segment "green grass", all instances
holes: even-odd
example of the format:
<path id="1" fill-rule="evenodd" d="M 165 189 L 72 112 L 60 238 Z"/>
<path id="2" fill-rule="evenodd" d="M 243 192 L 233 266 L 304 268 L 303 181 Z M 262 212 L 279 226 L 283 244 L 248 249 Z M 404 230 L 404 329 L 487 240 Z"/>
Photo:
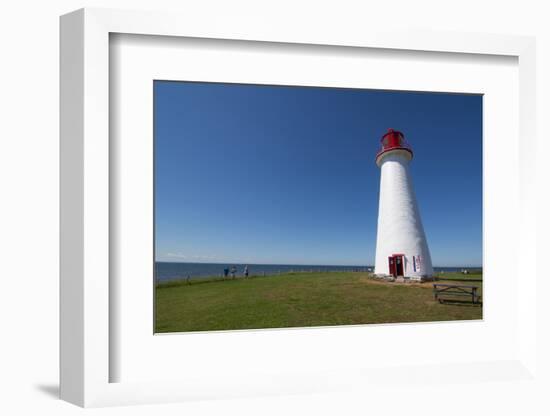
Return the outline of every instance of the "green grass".
<path id="1" fill-rule="evenodd" d="M 156 332 L 174 332 L 316 326 L 433 321 L 482 319 L 482 306 L 464 303 L 440 304 L 433 300 L 431 283 L 389 283 L 373 279 L 364 273 L 342 272 L 319 273 L 291 273 L 283 275 L 230 280 L 212 279 L 191 282 L 179 281 L 158 284 L 156 292 Z M 464 275 L 457 273 L 444 273 L 438 281 L 481 286 L 481 275 Z"/>

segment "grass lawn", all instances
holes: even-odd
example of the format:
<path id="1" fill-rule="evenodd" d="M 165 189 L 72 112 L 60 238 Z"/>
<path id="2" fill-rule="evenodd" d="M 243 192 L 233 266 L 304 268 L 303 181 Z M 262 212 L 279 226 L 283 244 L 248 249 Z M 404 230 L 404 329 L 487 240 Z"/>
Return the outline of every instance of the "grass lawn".
<path id="1" fill-rule="evenodd" d="M 291 273 L 283 275 L 230 280 L 193 281 L 189 284 L 182 282 L 168 282 L 157 285 L 156 295 L 156 332 L 171 332 L 271 328 L 384 323 L 482 319 L 482 306 L 465 303 L 453 303 L 441 304 L 433 300 L 432 283 L 390 283 L 370 278 L 367 274 L 354 272 L 325 272 L 321 273 Z M 481 275 L 464 275 L 457 273 L 444 273 L 437 279 L 440 284 L 445 282 L 481 286 L 482 281 Z"/>

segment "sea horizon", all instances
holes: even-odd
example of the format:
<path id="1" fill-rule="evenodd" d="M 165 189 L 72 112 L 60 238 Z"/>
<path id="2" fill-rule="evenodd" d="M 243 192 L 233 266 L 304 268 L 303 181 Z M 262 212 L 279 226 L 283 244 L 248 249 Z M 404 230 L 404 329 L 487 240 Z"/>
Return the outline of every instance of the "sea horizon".
<path id="1" fill-rule="evenodd" d="M 235 267 L 235 276 L 243 276 L 245 266 L 248 266 L 248 271 L 250 276 L 259 275 L 275 275 L 284 273 L 301 272 L 328 272 L 333 271 L 366 272 L 373 272 L 374 265 L 307 264 L 257 263 L 231 262 L 196 262 L 168 261 L 160 260 L 155 262 L 155 277 L 157 281 L 165 281 L 183 279 L 192 279 L 223 276 L 225 268 L 228 268 L 230 273 L 232 267 Z M 482 269 L 482 266 L 434 266 L 434 271 L 439 272 L 451 272 L 463 270 Z"/>
<path id="2" fill-rule="evenodd" d="M 155 263 L 173 263 L 196 264 L 217 264 L 221 265 L 244 264 L 262 266 L 323 266 L 346 267 L 375 267 L 371 264 L 322 264 L 300 263 L 253 263 L 239 262 L 201 261 L 185 261 L 163 260 L 155 260 Z M 468 265 L 454 265 L 452 266 L 433 266 L 434 269 L 439 268 L 453 268 L 476 269 L 480 269 L 484 266 Z"/>

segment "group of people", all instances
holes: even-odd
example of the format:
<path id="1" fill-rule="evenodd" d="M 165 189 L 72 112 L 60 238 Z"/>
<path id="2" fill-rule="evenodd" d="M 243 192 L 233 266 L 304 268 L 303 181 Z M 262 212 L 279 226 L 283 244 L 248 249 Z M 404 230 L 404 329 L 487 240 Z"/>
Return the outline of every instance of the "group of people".
<path id="1" fill-rule="evenodd" d="M 237 270 L 236 266 L 232 265 L 231 270 L 229 267 L 225 267 L 223 271 L 224 277 L 227 278 L 230 272 L 232 278 L 235 278 Z M 249 273 L 248 265 L 245 265 L 244 268 L 243 273 L 244 277 L 248 277 Z"/>

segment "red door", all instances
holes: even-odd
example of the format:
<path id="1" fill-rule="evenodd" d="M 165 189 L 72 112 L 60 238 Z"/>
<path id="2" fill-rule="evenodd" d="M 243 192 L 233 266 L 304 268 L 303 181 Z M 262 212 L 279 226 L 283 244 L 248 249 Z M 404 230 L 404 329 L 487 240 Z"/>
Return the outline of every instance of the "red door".
<path id="1" fill-rule="evenodd" d="M 395 262 L 395 275 L 393 276 L 404 276 L 403 265 L 403 256 L 394 256 Z"/>
<path id="2" fill-rule="evenodd" d="M 395 277 L 396 275 L 396 273 L 395 260 L 393 256 L 389 256 L 391 257 L 388 257 L 389 265 L 389 274 Z"/>

